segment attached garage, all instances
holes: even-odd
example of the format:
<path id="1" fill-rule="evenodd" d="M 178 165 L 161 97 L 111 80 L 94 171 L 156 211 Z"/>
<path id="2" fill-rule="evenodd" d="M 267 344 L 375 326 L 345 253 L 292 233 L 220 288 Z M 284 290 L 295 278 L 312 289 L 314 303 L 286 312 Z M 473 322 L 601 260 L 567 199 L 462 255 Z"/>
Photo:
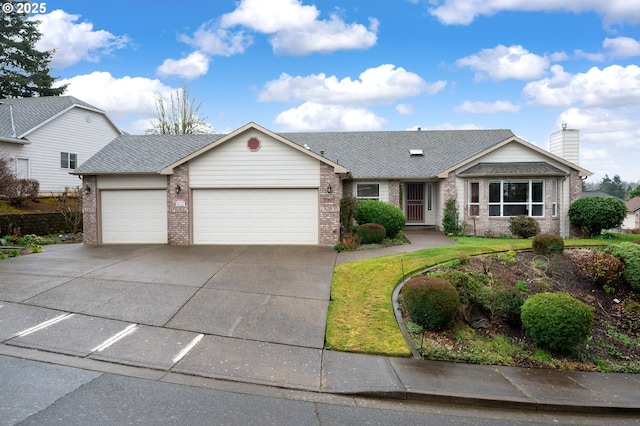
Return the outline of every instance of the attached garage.
<path id="1" fill-rule="evenodd" d="M 197 189 L 193 191 L 193 244 L 318 244 L 318 189 L 289 189 L 279 188 L 277 189 Z"/>
<path id="2" fill-rule="evenodd" d="M 336 244 L 340 233 L 339 207 L 342 190 L 341 179 L 349 174 L 347 169 L 317 153 L 253 123 L 249 124 L 227 135 L 124 135 L 117 138 L 77 169 L 76 173 L 83 176 L 85 244 L 142 243 L 181 245 L 200 244 L 282 244 L 303 245 Z"/>
<path id="3" fill-rule="evenodd" d="M 103 243 L 152 243 L 167 244 L 167 195 L 166 190 L 150 189 L 146 190 L 101 190 L 101 227 Z"/>

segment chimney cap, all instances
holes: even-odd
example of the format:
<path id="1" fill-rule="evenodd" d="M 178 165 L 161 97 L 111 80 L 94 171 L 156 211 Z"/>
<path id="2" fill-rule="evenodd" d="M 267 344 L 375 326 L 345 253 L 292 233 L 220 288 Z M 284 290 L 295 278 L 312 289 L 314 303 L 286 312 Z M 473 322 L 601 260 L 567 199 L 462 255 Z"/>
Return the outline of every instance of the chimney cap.
<path id="1" fill-rule="evenodd" d="M 567 123 L 562 123 L 562 130 L 566 130 L 567 128 Z"/>

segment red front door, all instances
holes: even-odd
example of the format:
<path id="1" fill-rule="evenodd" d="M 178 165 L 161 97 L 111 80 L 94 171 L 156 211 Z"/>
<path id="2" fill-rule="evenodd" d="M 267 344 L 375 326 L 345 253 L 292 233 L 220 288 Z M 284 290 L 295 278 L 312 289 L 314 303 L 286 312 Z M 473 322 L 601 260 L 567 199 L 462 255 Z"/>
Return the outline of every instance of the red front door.
<path id="1" fill-rule="evenodd" d="M 424 223 L 425 220 L 424 215 L 425 198 L 424 183 L 406 183 L 406 213 L 407 223 Z"/>

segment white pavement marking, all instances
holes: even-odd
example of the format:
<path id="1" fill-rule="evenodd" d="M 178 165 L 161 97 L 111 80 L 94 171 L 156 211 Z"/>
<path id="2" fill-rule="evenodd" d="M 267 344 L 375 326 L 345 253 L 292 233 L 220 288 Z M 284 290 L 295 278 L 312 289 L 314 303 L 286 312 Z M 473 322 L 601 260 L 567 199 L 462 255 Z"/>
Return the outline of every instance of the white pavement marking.
<path id="1" fill-rule="evenodd" d="M 56 323 L 71 317 L 75 314 L 71 313 L 67 313 L 41 323 L 16 334 L 15 337 L 22 337 L 48 327 Z"/>
<path id="2" fill-rule="evenodd" d="M 101 344 L 95 348 L 90 352 L 99 352 L 107 348 L 134 331 L 136 330 L 137 324 L 131 324 L 123 330 L 116 334 L 111 337 Z"/>
<path id="3" fill-rule="evenodd" d="M 184 348 L 174 357 L 173 362 L 174 364 L 178 362 L 179 361 L 191 351 L 199 342 L 204 336 L 204 334 L 200 334 L 197 336 Z"/>

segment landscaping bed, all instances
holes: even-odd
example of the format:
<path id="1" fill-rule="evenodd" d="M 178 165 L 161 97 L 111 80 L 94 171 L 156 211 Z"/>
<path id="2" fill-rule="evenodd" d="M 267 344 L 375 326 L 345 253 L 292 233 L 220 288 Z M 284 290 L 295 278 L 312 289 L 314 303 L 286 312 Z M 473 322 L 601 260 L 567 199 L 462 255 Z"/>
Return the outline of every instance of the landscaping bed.
<path id="1" fill-rule="evenodd" d="M 520 325 L 485 310 L 488 322 L 482 324 L 487 328 L 473 328 L 465 319 L 461 309 L 448 329 L 437 332 L 424 330 L 404 315 L 405 323 L 412 337 L 413 344 L 424 358 L 430 359 L 485 364 L 551 368 L 591 371 L 614 371 L 640 373 L 640 298 L 632 292 L 630 287 L 622 283 L 608 287 L 595 284 L 580 271 L 579 263 L 582 256 L 588 256 L 592 249 L 586 248 L 565 249 L 563 254 L 537 258 L 530 250 L 497 255 L 486 255 L 464 258 L 464 262 L 456 260 L 432 270 L 427 274 L 443 276 L 452 271 L 478 277 L 491 287 L 488 291 L 511 291 L 519 293 L 523 299 L 542 292 L 564 292 L 593 308 L 594 320 L 592 330 L 587 342 L 572 350 L 559 353 L 553 353 L 536 347 Z"/>

